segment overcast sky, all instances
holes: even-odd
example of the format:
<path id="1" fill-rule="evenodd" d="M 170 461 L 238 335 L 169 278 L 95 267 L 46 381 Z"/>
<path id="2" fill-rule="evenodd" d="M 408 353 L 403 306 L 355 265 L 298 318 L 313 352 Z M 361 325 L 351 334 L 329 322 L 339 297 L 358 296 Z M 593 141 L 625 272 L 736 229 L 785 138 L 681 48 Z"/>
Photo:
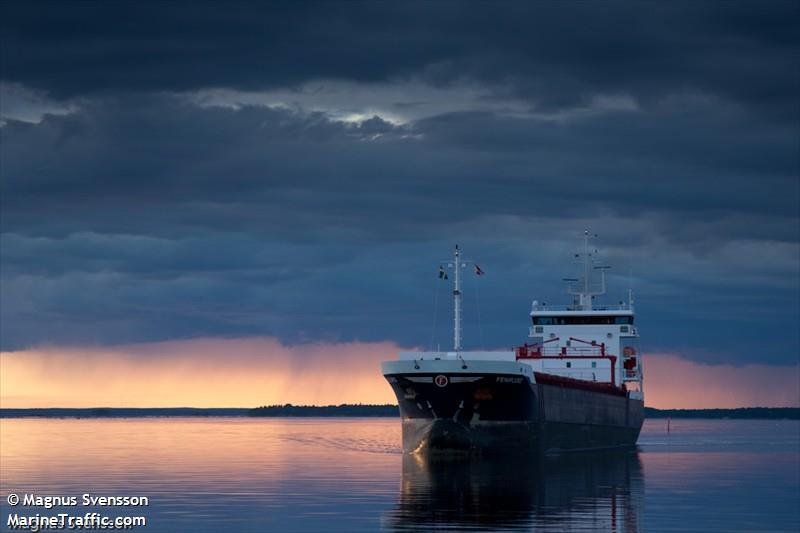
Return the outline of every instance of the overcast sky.
<path id="1" fill-rule="evenodd" d="M 612 266 L 608 301 L 617 302 L 634 286 L 644 350 L 670 352 L 695 361 L 796 365 L 800 351 L 800 3 L 792 2 L 424 2 L 277 2 L 271 3 L 3 2 L 0 6 L 0 141 L 2 290 L 0 349 L 17 350 L 43 345 L 103 345 L 210 337 L 274 336 L 287 344 L 312 341 L 389 341 L 404 346 L 449 345 L 452 307 L 446 284 L 437 279 L 438 262 L 449 257 L 456 242 L 487 274 L 466 278 L 464 347 L 509 347 L 526 341 L 531 300 L 568 303 L 560 279 L 577 274 L 573 258 L 584 228 L 596 234 L 601 261 Z"/>

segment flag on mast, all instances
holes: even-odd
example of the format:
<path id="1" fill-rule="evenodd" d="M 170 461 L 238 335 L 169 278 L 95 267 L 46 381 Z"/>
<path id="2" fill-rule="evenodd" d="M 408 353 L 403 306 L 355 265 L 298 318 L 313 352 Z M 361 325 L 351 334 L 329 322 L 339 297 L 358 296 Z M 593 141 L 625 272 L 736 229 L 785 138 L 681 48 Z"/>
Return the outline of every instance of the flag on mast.
<path id="1" fill-rule="evenodd" d="M 439 278 L 447 280 L 448 278 L 447 272 L 446 272 L 442 266 L 440 266 L 439 269 Z"/>
<path id="2" fill-rule="evenodd" d="M 482 276 L 486 273 L 476 264 L 474 265 L 475 269 L 475 274 L 479 276 Z"/>

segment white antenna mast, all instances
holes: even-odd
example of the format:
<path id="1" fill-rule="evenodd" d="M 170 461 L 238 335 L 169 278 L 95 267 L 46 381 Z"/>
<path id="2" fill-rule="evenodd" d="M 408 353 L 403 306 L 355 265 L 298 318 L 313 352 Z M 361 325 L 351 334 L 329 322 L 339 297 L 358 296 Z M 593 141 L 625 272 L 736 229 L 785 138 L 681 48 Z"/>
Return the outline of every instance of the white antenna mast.
<path id="1" fill-rule="evenodd" d="M 628 299 L 628 308 L 633 311 L 633 305 L 634 301 L 633 297 L 632 280 L 632 269 L 633 268 L 629 269 L 629 276 Z"/>
<path id="2" fill-rule="evenodd" d="M 454 276 L 453 280 L 454 284 L 453 292 L 454 302 L 454 326 L 453 341 L 454 351 L 458 352 L 462 350 L 461 316 L 462 314 L 461 301 L 462 297 L 461 290 L 461 280 L 460 271 L 469 264 L 473 264 L 473 261 L 465 261 L 461 259 L 461 253 L 457 244 L 455 247 L 453 262 L 445 262 L 439 267 L 441 268 L 445 265 L 449 268 L 453 268 L 454 272 Z"/>
<path id="3" fill-rule="evenodd" d="M 611 267 L 605 266 L 593 266 L 593 257 L 596 252 L 590 252 L 589 245 L 589 239 L 590 235 L 587 229 L 584 233 L 584 243 L 583 252 L 575 255 L 582 256 L 584 270 L 582 287 L 576 291 L 573 285 L 568 288 L 568 294 L 579 296 L 578 303 L 579 309 L 584 310 L 592 310 L 592 300 L 594 296 L 605 294 L 606 290 L 605 283 L 605 271 Z M 591 287 L 591 270 L 601 270 L 601 283 L 598 291 L 593 291 Z M 565 279 L 565 281 L 576 281 L 572 279 Z"/>
<path id="4" fill-rule="evenodd" d="M 459 352 L 461 349 L 461 302 L 460 279 L 460 270 L 461 266 L 460 259 L 460 253 L 458 245 L 456 245 L 454 255 L 454 288 L 453 292 L 454 298 L 454 351 Z"/>

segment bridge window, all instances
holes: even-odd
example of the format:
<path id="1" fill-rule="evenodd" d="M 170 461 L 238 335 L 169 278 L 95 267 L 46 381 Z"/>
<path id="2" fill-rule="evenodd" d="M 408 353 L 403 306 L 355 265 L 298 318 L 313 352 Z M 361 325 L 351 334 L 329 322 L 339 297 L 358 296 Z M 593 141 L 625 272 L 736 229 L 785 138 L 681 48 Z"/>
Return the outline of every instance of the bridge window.
<path id="1" fill-rule="evenodd" d="M 585 325 L 592 324 L 596 325 L 627 324 L 633 324 L 633 316 L 598 316 L 589 315 L 585 316 L 536 316 L 532 317 L 533 325 Z"/>

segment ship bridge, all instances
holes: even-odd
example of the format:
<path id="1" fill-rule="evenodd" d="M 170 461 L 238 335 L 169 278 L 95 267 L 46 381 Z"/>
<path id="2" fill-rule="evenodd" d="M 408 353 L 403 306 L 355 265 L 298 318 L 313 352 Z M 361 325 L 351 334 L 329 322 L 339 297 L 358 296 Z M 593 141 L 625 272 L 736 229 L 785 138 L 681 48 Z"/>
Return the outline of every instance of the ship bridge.
<path id="1" fill-rule="evenodd" d="M 595 305 L 595 298 L 606 293 L 605 272 L 609 267 L 594 265 L 595 251 L 589 249 L 589 233 L 585 232 L 583 252 L 575 255 L 582 258 L 583 276 L 579 278 L 567 278 L 568 286 L 567 292 L 573 297 L 570 305 L 553 306 L 542 302 L 534 301 L 531 309 L 530 343 L 516 349 L 517 359 L 527 361 L 534 366 L 534 370 L 567 378 L 610 383 L 614 386 L 622 386 L 634 397 L 642 396 L 642 368 L 638 344 L 638 333 L 634 324 L 635 320 L 632 291 L 628 290 L 628 302 L 620 302 L 616 305 Z"/>

